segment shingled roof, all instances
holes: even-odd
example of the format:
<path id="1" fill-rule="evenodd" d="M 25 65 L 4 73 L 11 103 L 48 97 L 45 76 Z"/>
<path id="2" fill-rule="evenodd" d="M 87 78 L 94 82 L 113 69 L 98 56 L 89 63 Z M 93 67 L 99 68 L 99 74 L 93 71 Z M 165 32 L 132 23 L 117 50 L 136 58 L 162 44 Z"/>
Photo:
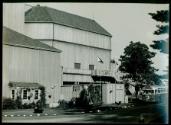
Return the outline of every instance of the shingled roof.
<path id="1" fill-rule="evenodd" d="M 75 28 L 80 29 L 82 30 L 91 32 L 108 36 L 113 36 L 108 32 L 95 21 L 91 19 L 87 18 L 72 14 L 62 11 L 51 8 L 44 6 L 35 6 L 25 12 L 25 21 L 26 23 L 31 22 L 44 22 L 55 23 L 60 25 L 64 25 L 66 26 Z"/>
<path id="2" fill-rule="evenodd" d="M 36 40 L 22 34 L 10 29 L 6 27 L 3 27 L 3 44 L 8 45 L 17 46 L 29 48 L 41 50 L 43 50 L 55 52 L 61 52 L 61 50 L 55 48 L 40 42 L 41 41 Z"/>

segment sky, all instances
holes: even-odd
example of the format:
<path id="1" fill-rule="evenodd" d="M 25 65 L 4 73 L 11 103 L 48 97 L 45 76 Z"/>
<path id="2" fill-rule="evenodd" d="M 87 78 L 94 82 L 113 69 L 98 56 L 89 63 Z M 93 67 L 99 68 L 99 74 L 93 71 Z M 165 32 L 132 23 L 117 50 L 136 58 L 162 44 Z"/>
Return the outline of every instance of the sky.
<path id="1" fill-rule="evenodd" d="M 146 4 L 140 3 L 142 4 L 136 3 L 28 3 L 28 5 L 36 5 L 38 4 L 42 6 L 48 6 L 56 9 L 65 11 L 74 14 L 92 19 L 93 19 L 109 32 L 113 35 L 111 40 L 112 46 L 111 45 L 112 51 L 111 58 L 115 59 L 117 61 L 120 57 L 120 55 L 123 55 L 124 49 L 127 45 L 128 46 L 130 41 L 137 42 L 139 41 L 149 46 L 152 42 L 153 40 L 162 39 L 168 38 L 168 35 L 155 36 L 153 33 L 156 29 L 156 25 L 159 24 L 159 23 L 152 19 L 150 15 L 147 14 L 154 11 L 154 13 L 158 10 L 163 10 L 168 9 L 169 11 L 169 4 Z M 150 51 L 157 52 L 156 56 L 152 59 L 155 68 L 160 69 L 158 73 L 162 74 L 165 73 L 161 70 L 167 70 L 168 62 L 168 54 L 163 54 L 158 51 L 153 49 L 149 47 Z"/>

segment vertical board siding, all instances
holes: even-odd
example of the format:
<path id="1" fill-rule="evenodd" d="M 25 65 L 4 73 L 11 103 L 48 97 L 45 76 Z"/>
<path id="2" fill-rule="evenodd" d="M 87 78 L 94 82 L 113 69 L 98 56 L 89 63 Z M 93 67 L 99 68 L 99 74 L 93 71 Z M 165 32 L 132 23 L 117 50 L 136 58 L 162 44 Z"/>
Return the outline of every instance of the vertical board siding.
<path id="1" fill-rule="evenodd" d="M 115 96 L 116 92 L 115 94 L 116 90 L 115 92 L 116 84 L 103 84 L 103 86 L 101 87 L 103 87 L 102 91 L 103 95 L 103 103 L 106 104 L 110 104 L 115 103 L 115 98 L 118 98 Z"/>
<path id="2" fill-rule="evenodd" d="M 110 70 L 110 66 L 111 52 L 110 50 L 104 50 L 107 49 L 111 49 L 111 37 L 106 36 L 77 29 L 64 26 L 55 24 L 54 25 L 50 23 L 26 23 L 26 33 L 30 36 L 37 39 L 43 39 L 45 40 L 40 41 L 49 45 L 52 45 L 53 35 L 54 34 L 54 35 L 54 39 L 63 41 L 67 42 L 63 42 L 53 41 L 53 47 L 62 50 L 61 57 L 61 65 L 65 68 L 73 69 L 74 71 L 74 63 L 81 63 L 81 70 L 88 70 L 89 68 L 89 64 L 91 64 L 95 66 L 94 68 L 100 70 Z M 63 76 L 63 81 L 82 81 L 93 82 L 90 78 L 90 76 L 70 75 L 69 76 L 68 74 Z M 97 61 L 97 57 L 99 57 L 105 62 L 102 64 Z M 103 49 L 93 48 L 95 47 L 105 48 Z M 46 35 L 42 35 L 41 32 L 46 33 Z M 54 32 L 53 34 L 53 25 L 54 27 Z M 51 39 L 48 42 L 47 39 Z M 87 45 L 87 46 L 83 46 L 83 45 Z M 78 43 L 76 44 L 73 43 Z"/>
<path id="3" fill-rule="evenodd" d="M 73 87 L 74 86 L 65 86 L 61 87 L 61 93 L 62 99 L 67 100 L 65 101 L 70 101 L 72 99 Z"/>
<path id="4" fill-rule="evenodd" d="M 38 23 L 40 24 L 36 23 L 25 23 L 25 33 L 26 35 L 31 37 L 35 39 L 53 39 L 53 24 L 51 23 Z"/>
<path id="5" fill-rule="evenodd" d="M 66 41 L 68 42 L 81 44 L 91 46 L 103 48 L 107 49 L 111 49 L 111 37 L 90 32 L 77 29 L 60 25 L 49 23 L 25 23 L 25 34 L 26 34 L 31 37 L 37 39 L 53 39 L 53 38 L 57 40 Z M 53 31 L 53 25 L 54 27 L 54 34 Z"/>
<path id="6" fill-rule="evenodd" d="M 24 14 L 25 10 L 24 12 L 24 7 L 23 3 L 3 3 L 3 26 L 5 26 L 14 30 L 18 32 L 23 33 L 24 31 L 24 18 L 25 16 Z"/>
<path id="7" fill-rule="evenodd" d="M 125 95 L 124 84 L 116 84 L 116 102 L 120 102 L 120 100 L 123 104 L 125 100 L 125 97 L 124 99 Z"/>
<path id="8" fill-rule="evenodd" d="M 55 40 L 54 47 L 56 48 L 60 48 L 62 50 L 61 57 L 61 64 L 65 67 L 70 68 L 74 68 L 74 62 L 81 63 L 81 69 L 89 69 L 89 64 L 91 64 L 95 65 L 95 69 L 100 69 L 109 70 L 110 68 L 110 55 L 111 51 L 107 50 L 100 49 L 96 48 L 94 48 L 78 45 L 65 43 L 63 42 L 56 42 Z M 97 57 L 99 57 L 105 62 L 102 64 L 97 61 Z"/>
<path id="9" fill-rule="evenodd" d="M 106 104 L 111 104 L 117 102 L 117 103 L 121 101 L 123 104 L 125 101 L 125 95 L 124 84 L 103 84 L 103 90 L 102 88 L 103 98 L 103 103 Z"/>
<path id="10" fill-rule="evenodd" d="M 2 78 L 3 76 L 2 82 L 3 80 L 2 89 L 2 94 L 3 92 L 2 97 L 10 97 L 11 93 L 10 94 L 10 90 L 8 86 L 9 80 L 9 76 L 10 78 L 9 74 L 10 70 L 9 72 L 9 65 L 11 61 L 10 56 L 10 50 L 9 52 L 10 47 L 8 46 L 4 46 L 3 44 L 3 64 L 2 65 L 3 71 Z"/>
<path id="11" fill-rule="evenodd" d="M 4 77 L 3 75 L 4 83 L 3 82 L 4 88 L 2 89 L 6 91 L 5 86 L 8 86 L 9 81 L 22 82 L 34 82 L 39 83 L 44 86 L 45 86 L 47 94 L 46 98 L 48 103 L 49 102 L 49 98 L 47 97 L 49 93 L 52 94 L 50 95 L 55 94 L 55 96 L 52 100 L 56 102 L 59 99 L 61 82 L 61 72 L 60 61 L 60 57 L 59 53 L 52 52 L 48 51 L 37 50 L 24 48 L 19 47 L 15 47 L 3 45 L 3 61 L 4 59 L 3 71 Z M 54 89 L 53 94 L 50 88 L 50 87 L 56 85 L 55 89 Z M 3 96 L 8 96 L 7 93 L 3 93 Z"/>
<path id="12" fill-rule="evenodd" d="M 64 26 L 55 24 L 54 27 L 54 36 L 55 34 L 54 38 L 58 40 L 66 41 L 70 42 L 77 43 L 85 45 L 93 46 L 102 48 L 111 49 L 110 42 L 111 42 L 111 38 L 107 36 L 94 33 L 90 32 L 77 29 Z"/>

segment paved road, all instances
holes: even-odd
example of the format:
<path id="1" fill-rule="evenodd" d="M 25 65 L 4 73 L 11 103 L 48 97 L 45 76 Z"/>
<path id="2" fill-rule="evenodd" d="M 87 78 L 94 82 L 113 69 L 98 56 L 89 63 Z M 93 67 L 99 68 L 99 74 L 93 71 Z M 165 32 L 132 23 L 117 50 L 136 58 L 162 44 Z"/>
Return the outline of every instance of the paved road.
<path id="1" fill-rule="evenodd" d="M 138 118 L 137 118 L 134 116 L 119 116 L 115 114 L 105 114 L 105 115 L 101 113 L 97 114 L 92 114 L 88 113 L 84 114 L 85 113 L 79 113 L 81 114 L 68 115 L 60 114 L 62 115 L 50 116 L 41 116 L 37 117 L 35 116 L 31 117 L 27 116 L 23 117 L 3 117 L 3 122 L 14 123 L 115 123 L 122 121 L 123 124 L 125 118 L 126 119 L 134 118 L 134 121 L 129 122 L 132 123 L 136 123 Z M 109 119 L 113 119 L 113 118 L 117 120 L 115 121 L 107 120 Z"/>
<path id="2" fill-rule="evenodd" d="M 94 113 L 85 113 L 78 111 L 73 111 L 54 109 L 45 109 L 44 113 L 40 114 L 33 114 L 33 110 L 22 110 L 18 111 L 14 110 L 8 111 L 3 111 L 3 115 L 2 120 L 3 122 L 22 123 L 68 123 L 138 123 L 140 114 L 143 114 L 145 118 L 145 123 L 148 123 L 154 119 L 154 120 L 160 118 L 162 113 L 161 112 L 164 106 L 165 105 L 158 105 L 157 107 L 153 105 L 145 105 L 147 106 L 142 106 L 129 109 L 122 109 L 121 111 L 117 110 L 114 110 L 105 112 L 105 111 Z M 159 109 L 159 111 L 157 110 L 155 109 Z M 17 115 L 20 114 L 20 116 Z M 8 116 L 3 116 L 6 115 Z M 154 121 L 157 122 L 159 121 Z"/>

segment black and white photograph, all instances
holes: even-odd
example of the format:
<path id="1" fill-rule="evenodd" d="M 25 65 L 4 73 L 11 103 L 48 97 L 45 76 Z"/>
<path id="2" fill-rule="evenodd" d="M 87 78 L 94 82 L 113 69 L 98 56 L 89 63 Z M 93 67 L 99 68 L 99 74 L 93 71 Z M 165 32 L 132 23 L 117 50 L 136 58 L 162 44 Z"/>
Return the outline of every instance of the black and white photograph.
<path id="1" fill-rule="evenodd" d="M 3 14 L 2 39 L 2 123 L 72 123 L 121 124 L 169 124 L 168 111 L 169 88 L 168 86 L 169 62 L 169 4 L 153 3 L 95 3 L 87 2 L 83 3 L 75 2 L 4 2 L 2 5 Z"/>

